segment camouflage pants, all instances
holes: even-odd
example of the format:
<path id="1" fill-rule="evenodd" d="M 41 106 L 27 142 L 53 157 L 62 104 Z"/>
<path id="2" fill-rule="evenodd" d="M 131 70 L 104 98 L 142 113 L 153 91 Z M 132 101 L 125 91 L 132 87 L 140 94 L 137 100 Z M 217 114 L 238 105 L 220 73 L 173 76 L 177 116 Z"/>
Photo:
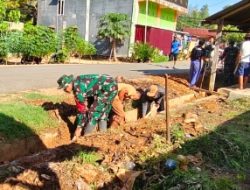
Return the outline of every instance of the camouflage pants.
<path id="1" fill-rule="evenodd" d="M 89 123 L 93 126 L 95 126 L 97 124 L 98 120 L 108 120 L 109 114 L 111 110 L 112 106 L 112 103 L 116 95 L 117 95 L 118 89 L 117 83 L 111 78 L 107 78 L 107 80 L 103 82 L 102 87 L 98 94 L 97 94 L 95 99 L 89 110 Z"/>

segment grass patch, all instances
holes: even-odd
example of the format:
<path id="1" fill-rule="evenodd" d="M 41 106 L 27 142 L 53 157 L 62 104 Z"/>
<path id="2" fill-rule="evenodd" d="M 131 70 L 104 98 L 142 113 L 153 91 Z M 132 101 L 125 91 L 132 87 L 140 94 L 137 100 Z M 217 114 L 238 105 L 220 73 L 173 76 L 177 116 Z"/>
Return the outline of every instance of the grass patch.
<path id="1" fill-rule="evenodd" d="M 162 177 L 160 183 L 152 183 L 145 189 L 156 190 L 160 190 L 158 189 L 167 190 L 183 189 L 190 190 L 223 190 L 236 190 L 237 188 L 235 184 L 231 179 L 227 178 L 219 178 L 215 179 L 211 177 L 208 173 L 194 170 L 184 171 L 179 170 L 175 170 L 174 172 L 169 175 Z"/>
<path id="2" fill-rule="evenodd" d="M 15 103 L 10 103 L 0 104 L 0 132 L 1 136 L 6 137 L 4 138 L 11 139 L 25 137 L 33 135 L 37 131 L 45 128 L 54 127 L 56 126 L 56 121 L 52 119 L 49 115 L 43 108 L 38 106 L 30 105 L 21 102 L 17 102 Z"/>
<path id="3" fill-rule="evenodd" d="M 213 132 L 206 134 L 195 139 L 186 139 L 178 123 L 172 126 L 172 141 L 178 141 L 185 140 L 178 149 L 171 153 L 163 153 L 154 157 L 149 155 L 153 155 L 155 151 L 155 147 L 154 145 L 151 152 L 140 161 L 140 167 L 146 171 L 146 177 L 137 179 L 135 185 L 135 189 L 151 189 L 156 190 L 160 189 L 173 190 L 181 189 L 194 190 L 211 190 L 236 190 L 241 189 L 239 184 L 243 183 L 250 170 L 250 143 L 249 139 L 250 131 L 250 99 L 242 99 L 229 102 L 227 104 L 223 110 L 225 116 L 223 119 L 224 123 L 218 124 L 221 120 L 212 126 L 209 122 L 204 122 L 204 128 L 210 126 L 210 128 L 214 129 Z M 195 155 L 200 152 L 204 161 L 198 170 L 192 163 L 190 163 L 187 171 L 182 171 L 178 169 L 174 171 L 165 171 L 164 163 L 167 158 L 176 159 L 177 154 L 188 155 Z M 160 145 L 164 142 L 154 139 L 153 143 L 157 143 L 157 147 L 163 148 Z M 207 117 L 218 117 L 212 114 L 213 115 L 207 115 Z"/>
<path id="4" fill-rule="evenodd" d="M 93 152 L 81 151 L 73 158 L 76 160 L 78 161 L 76 162 L 82 163 L 80 164 L 86 163 L 95 165 L 97 161 L 101 159 L 102 158 L 101 155 L 97 154 L 99 153 Z"/>
<path id="5" fill-rule="evenodd" d="M 36 92 L 32 92 L 30 93 L 24 93 L 23 96 L 25 99 L 32 100 L 42 100 L 46 101 L 59 102 L 61 101 L 66 97 L 63 95 L 58 96 L 54 95 L 47 95 Z"/>

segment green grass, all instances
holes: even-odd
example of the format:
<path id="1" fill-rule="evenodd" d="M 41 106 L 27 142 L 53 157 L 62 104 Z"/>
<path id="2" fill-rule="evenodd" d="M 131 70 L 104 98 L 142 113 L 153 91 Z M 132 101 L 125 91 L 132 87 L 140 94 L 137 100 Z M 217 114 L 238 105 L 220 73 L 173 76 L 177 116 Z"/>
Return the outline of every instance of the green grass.
<path id="1" fill-rule="evenodd" d="M 177 189 L 198 190 L 202 189 L 225 190 L 236 190 L 240 189 L 239 184 L 244 182 L 248 172 L 250 171 L 250 143 L 249 139 L 250 133 L 250 99 L 243 99 L 227 102 L 223 115 L 223 123 L 219 123 L 219 119 L 216 125 L 211 126 L 211 123 L 207 122 L 209 119 L 217 116 L 212 114 L 208 114 L 206 119 L 203 121 L 204 127 L 210 126 L 214 131 L 194 139 L 186 139 L 180 148 L 170 153 L 164 153 L 155 157 L 149 157 L 140 165 L 142 169 L 146 170 L 152 175 L 145 179 L 137 179 L 136 184 L 134 189 L 151 189 L 155 190 L 162 189 Z M 189 165 L 188 171 L 177 170 L 172 172 L 167 172 L 164 169 L 164 163 L 167 158 L 176 159 L 177 154 L 188 155 L 194 155 L 200 152 L 205 163 L 201 166 L 200 165 L 201 171 L 195 170 L 195 166 Z M 178 139 L 182 139 L 184 134 L 178 129 L 179 123 L 173 125 L 176 130 L 172 130 L 172 137 Z M 161 144 L 165 142 L 156 141 Z"/>
<path id="2" fill-rule="evenodd" d="M 94 152 L 81 151 L 73 158 L 76 160 L 81 163 L 86 163 L 95 165 L 97 161 L 101 159 L 101 157 L 98 153 Z"/>
<path id="3" fill-rule="evenodd" d="M 235 190 L 240 189 L 234 184 L 236 183 L 229 178 L 223 177 L 225 178 L 214 178 L 210 176 L 207 172 L 193 170 L 185 171 L 178 170 L 178 169 L 174 171 L 169 175 L 162 177 L 160 183 L 152 183 L 145 189 L 156 190 L 168 190 L 173 189 L 173 190 L 177 189 L 194 190 Z"/>
<path id="4" fill-rule="evenodd" d="M 32 100 L 41 100 L 48 101 L 57 102 L 61 101 L 66 97 L 63 95 L 58 96 L 54 95 L 47 95 L 40 93 L 36 92 L 33 92 L 29 93 L 24 93 L 23 96 L 25 99 Z"/>
<path id="5" fill-rule="evenodd" d="M 10 103 L 0 104 L 0 133 L 4 138 L 11 139 L 20 138 L 30 136 L 42 129 L 56 126 L 56 121 L 52 119 L 49 115 L 42 107 L 26 104 L 22 102 L 12 102 Z"/>

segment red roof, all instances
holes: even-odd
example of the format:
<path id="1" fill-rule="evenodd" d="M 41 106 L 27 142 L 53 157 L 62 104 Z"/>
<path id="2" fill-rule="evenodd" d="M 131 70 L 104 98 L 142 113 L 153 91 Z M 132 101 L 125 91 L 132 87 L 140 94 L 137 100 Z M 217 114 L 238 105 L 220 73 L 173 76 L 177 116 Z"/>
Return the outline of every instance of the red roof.
<path id="1" fill-rule="evenodd" d="M 205 38 L 214 37 L 216 36 L 216 32 L 212 32 L 207 29 L 203 28 L 186 28 L 182 30 L 184 31 L 182 32 L 186 32 L 188 33 L 192 36 L 200 37 L 201 38 Z"/>

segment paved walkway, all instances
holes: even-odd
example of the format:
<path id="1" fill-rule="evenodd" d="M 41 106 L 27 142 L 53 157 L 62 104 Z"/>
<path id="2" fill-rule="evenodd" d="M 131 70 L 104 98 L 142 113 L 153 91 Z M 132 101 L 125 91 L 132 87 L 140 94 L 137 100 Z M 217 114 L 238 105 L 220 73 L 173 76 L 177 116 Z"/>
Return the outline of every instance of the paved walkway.
<path id="1" fill-rule="evenodd" d="M 66 74 L 72 74 L 76 75 L 83 74 L 90 74 L 94 73 L 99 74 L 108 74 L 115 77 L 115 76 L 122 75 L 126 77 L 135 78 L 139 76 L 150 74 L 181 73 L 187 73 L 189 66 L 188 61 L 184 62 L 179 62 L 177 65 L 177 69 L 173 70 L 171 61 L 166 64 L 151 64 L 137 63 L 107 64 L 71 64 L 33 65 L 16 65 L 10 66 L 0 65 L 0 93 L 8 93 L 34 89 L 47 88 L 56 87 L 57 85 L 56 81 L 61 75 Z M 166 68 L 168 64 L 172 68 Z"/>

